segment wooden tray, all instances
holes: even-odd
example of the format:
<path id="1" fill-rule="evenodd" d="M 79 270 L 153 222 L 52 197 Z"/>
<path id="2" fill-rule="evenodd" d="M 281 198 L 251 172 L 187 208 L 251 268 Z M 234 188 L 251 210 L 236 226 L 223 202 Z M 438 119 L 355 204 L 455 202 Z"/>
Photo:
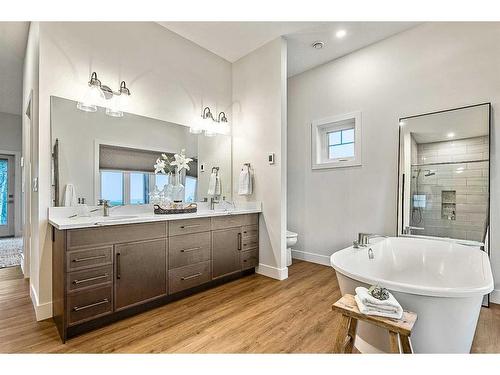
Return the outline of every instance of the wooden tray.
<path id="1" fill-rule="evenodd" d="M 197 206 L 195 205 L 191 205 L 185 208 L 179 209 L 163 208 L 158 205 L 154 205 L 154 214 L 159 214 L 163 215 L 172 214 L 177 214 L 196 213 L 197 211 Z"/>

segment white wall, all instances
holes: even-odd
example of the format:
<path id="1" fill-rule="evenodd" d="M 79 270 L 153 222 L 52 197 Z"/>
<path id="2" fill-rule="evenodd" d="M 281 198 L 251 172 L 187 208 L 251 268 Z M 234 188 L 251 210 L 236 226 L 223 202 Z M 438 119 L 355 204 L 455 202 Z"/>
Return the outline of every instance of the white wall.
<path id="1" fill-rule="evenodd" d="M 288 106 L 288 227 L 299 234 L 298 250 L 313 253 L 310 257 L 326 263 L 330 254 L 351 244 L 358 232 L 373 232 L 395 235 L 396 229 L 398 118 L 410 115 L 484 102 L 493 102 L 493 124 L 498 123 L 498 114 L 494 112 L 500 104 L 500 50 L 497 46 L 500 35 L 500 23 L 427 23 L 289 79 Z M 319 171 L 311 171 L 310 142 L 310 122 L 315 119 L 362 110 L 363 132 L 363 166 Z M 500 132 L 493 126 L 492 136 L 491 185 L 491 227 L 492 235 L 491 258 L 497 289 L 500 289 L 500 208 L 499 181 L 500 167 L 497 150 L 500 145 Z"/>
<path id="2" fill-rule="evenodd" d="M 237 61 L 233 65 L 233 176 L 234 196 L 236 200 L 262 201 L 263 211 L 260 222 L 260 262 L 257 272 L 279 279 L 285 279 L 288 274 L 285 259 L 286 200 L 286 42 L 279 37 Z M 237 196 L 238 179 L 242 164 L 250 162 L 255 175 L 254 194 L 249 197 Z M 268 165 L 267 156 L 271 151 L 275 153 L 276 161 L 275 165 Z"/>
<path id="3" fill-rule="evenodd" d="M 38 291 L 39 287 L 39 263 L 40 253 L 38 245 L 38 193 L 32 190 L 32 179 L 38 177 L 38 125 L 39 77 L 39 23 L 33 21 L 30 25 L 23 70 L 23 91 L 21 115 L 22 119 L 23 135 L 22 146 L 24 162 L 22 173 L 22 190 L 24 206 L 23 225 L 23 246 L 24 260 L 23 269 L 25 277 L 30 277 L 30 294 L 35 306 L 39 305 Z M 26 112 L 31 101 L 31 121 Z"/>
<path id="4" fill-rule="evenodd" d="M 121 80 L 125 80 L 132 93 L 129 104 L 124 111 L 188 126 L 194 116 L 199 115 L 202 105 L 208 105 L 215 112 L 226 111 L 231 119 L 231 64 L 219 57 L 152 22 L 115 23 L 105 22 L 57 23 L 40 23 L 39 43 L 39 130 L 38 141 L 40 157 L 38 161 L 39 179 L 39 196 L 37 222 L 33 225 L 40 231 L 35 235 L 41 245 L 33 247 L 39 259 L 32 259 L 32 267 L 40 271 L 39 277 L 31 282 L 39 298 L 36 302 L 37 318 L 42 319 L 51 315 L 51 235 L 47 221 L 48 209 L 51 200 L 50 191 L 51 162 L 50 157 L 50 95 L 76 100 L 81 98 L 92 71 L 96 71 L 103 83 L 117 89 Z"/>
<path id="5" fill-rule="evenodd" d="M 0 153 L 7 153 L 12 152 L 12 155 L 15 155 L 15 186 L 14 197 L 15 201 L 14 220 L 14 227 L 15 235 L 19 237 L 22 233 L 21 206 L 21 176 L 20 161 L 22 150 L 22 125 L 21 116 L 7 113 L 0 112 Z"/>

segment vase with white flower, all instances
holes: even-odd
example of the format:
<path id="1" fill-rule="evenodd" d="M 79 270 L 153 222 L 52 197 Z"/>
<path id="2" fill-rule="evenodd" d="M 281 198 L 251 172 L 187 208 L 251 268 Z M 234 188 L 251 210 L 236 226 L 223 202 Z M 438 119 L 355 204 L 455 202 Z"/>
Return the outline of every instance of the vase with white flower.
<path id="1" fill-rule="evenodd" d="M 190 170 L 189 164 L 193 159 L 186 157 L 184 148 L 179 154 L 175 154 L 172 161 L 166 154 L 162 154 L 161 157 L 156 160 L 156 164 L 154 166 L 156 174 L 160 173 L 169 175 L 168 183 L 160 194 L 160 201 L 162 205 L 173 202 L 184 202 L 185 189 L 181 181 L 181 174 L 183 169 Z"/>

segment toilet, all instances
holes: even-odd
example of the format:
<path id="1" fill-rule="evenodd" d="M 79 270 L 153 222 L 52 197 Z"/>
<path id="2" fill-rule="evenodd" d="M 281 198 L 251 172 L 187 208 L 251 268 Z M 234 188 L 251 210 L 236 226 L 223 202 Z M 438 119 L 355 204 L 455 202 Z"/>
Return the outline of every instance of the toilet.
<path id="1" fill-rule="evenodd" d="M 297 243 L 298 235 L 298 234 L 287 230 L 286 233 L 286 237 L 287 257 L 287 266 L 291 266 L 292 262 L 292 251 L 291 246 L 295 245 Z"/>

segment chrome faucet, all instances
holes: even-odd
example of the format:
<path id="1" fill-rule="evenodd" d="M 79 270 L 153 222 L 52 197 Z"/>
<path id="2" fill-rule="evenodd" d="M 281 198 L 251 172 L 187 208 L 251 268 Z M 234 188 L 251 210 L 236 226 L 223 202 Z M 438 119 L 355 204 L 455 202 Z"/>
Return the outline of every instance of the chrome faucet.
<path id="1" fill-rule="evenodd" d="M 383 238 L 387 238 L 387 236 L 383 235 L 376 234 L 362 233 L 358 233 L 358 237 L 357 244 L 359 247 L 366 247 L 370 242 L 368 241 L 372 238 L 382 237 Z"/>
<path id="2" fill-rule="evenodd" d="M 103 215 L 104 217 L 108 217 L 109 215 L 109 211 L 111 207 L 109 203 L 109 200 L 100 199 L 98 205 L 103 207 Z"/>
<path id="3" fill-rule="evenodd" d="M 220 203 L 220 199 L 216 199 L 215 197 L 211 197 L 210 200 L 210 208 L 211 210 L 215 210 L 215 204 L 216 204 Z"/>

